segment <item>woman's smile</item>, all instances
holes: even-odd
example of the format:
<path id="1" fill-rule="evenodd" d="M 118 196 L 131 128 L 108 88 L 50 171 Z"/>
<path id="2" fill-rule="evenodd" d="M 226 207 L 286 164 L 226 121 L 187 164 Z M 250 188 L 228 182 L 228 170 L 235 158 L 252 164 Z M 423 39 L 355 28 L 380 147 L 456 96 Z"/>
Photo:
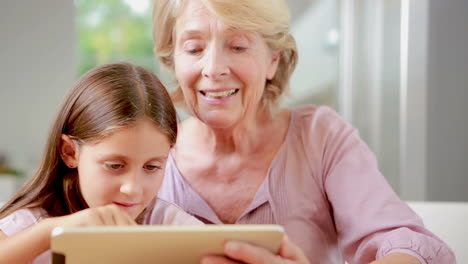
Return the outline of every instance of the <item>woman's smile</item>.
<path id="1" fill-rule="evenodd" d="M 199 93 L 201 96 L 207 103 L 212 104 L 222 104 L 227 102 L 234 98 L 237 93 L 238 93 L 239 89 L 215 89 L 211 90 L 200 90 Z"/>

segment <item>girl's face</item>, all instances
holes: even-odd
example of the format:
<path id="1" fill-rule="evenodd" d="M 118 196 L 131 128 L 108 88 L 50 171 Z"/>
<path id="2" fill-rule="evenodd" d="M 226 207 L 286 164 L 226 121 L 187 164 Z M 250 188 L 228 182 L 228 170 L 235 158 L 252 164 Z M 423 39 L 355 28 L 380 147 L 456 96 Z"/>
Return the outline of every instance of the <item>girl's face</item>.
<path id="1" fill-rule="evenodd" d="M 193 114 L 208 125 L 217 128 L 228 128 L 234 125 L 248 115 L 254 115 L 262 97 L 266 81 L 274 76 L 278 63 L 278 56 L 272 53 L 262 37 L 257 33 L 236 29 L 228 26 L 207 10 L 199 0 L 188 2 L 177 21 L 175 29 L 175 48 L 174 52 L 175 74 L 183 92 L 186 104 Z"/>
<path id="2" fill-rule="evenodd" d="M 156 195 L 159 189 L 163 179 L 165 163 L 170 149 L 170 143 L 168 137 L 150 121 L 146 119 L 138 120 L 133 126 L 119 130 L 95 144 L 81 144 L 75 154 L 81 192 L 85 200 L 90 207 L 102 206 L 113 203 L 129 214 L 132 218 L 136 218 Z"/>

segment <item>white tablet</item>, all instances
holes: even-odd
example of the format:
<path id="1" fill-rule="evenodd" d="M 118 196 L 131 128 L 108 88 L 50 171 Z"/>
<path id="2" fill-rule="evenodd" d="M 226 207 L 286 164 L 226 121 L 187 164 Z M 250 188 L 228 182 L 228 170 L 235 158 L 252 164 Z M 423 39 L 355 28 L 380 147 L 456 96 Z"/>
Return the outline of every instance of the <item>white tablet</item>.
<path id="1" fill-rule="evenodd" d="M 244 241 L 262 246 L 275 253 L 279 250 L 284 231 L 283 227 L 276 225 L 206 225 L 202 226 L 113 226 L 66 228 L 61 227 L 55 228 L 52 232 L 51 247 L 53 264 L 95 264 L 122 264 L 135 263 L 144 264 L 149 263 L 154 264 L 158 263 L 165 264 L 177 263 L 188 264 L 198 264 L 201 256 L 208 254 L 223 254 L 223 245 L 225 241 L 230 240 Z"/>

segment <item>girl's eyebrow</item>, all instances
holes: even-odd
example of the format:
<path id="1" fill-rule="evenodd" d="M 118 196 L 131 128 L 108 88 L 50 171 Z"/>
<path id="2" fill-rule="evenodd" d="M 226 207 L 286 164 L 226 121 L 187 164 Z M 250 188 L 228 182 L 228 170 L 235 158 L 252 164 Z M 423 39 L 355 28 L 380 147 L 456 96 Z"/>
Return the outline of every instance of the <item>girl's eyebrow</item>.
<path id="1" fill-rule="evenodd" d="M 154 157 L 150 159 L 149 160 L 149 161 L 153 161 L 164 162 L 167 160 L 167 156 L 157 156 L 159 157 Z"/>
<path id="2" fill-rule="evenodd" d="M 100 154 L 102 155 L 98 155 L 97 158 L 98 163 L 101 163 L 107 161 L 118 161 L 123 162 L 129 161 L 133 160 L 124 155 L 114 154 Z"/>
<path id="3" fill-rule="evenodd" d="M 130 161 L 133 159 L 130 157 L 125 155 L 119 154 L 104 154 L 98 157 L 99 162 L 100 161 L 111 160 L 115 160 Z M 161 156 L 155 156 L 148 159 L 146 160 L 150 161 L 153 161 L 164 162 L 167 160 L 167 156 L 163 155 L 159 155 Z"/>

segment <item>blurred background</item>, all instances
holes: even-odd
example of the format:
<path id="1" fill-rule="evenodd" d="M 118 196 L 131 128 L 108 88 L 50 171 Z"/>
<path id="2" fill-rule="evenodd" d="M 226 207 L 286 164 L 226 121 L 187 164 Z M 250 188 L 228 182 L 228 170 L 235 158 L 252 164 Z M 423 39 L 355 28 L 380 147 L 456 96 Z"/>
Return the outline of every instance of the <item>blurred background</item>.
<path id="1" fill-rule="evenodd" d="M 291 82 L 291 89 L 284 103 L 287 107 L 311 103 L 329 105 L 338 111 L 360 131 L 362 137 L 376 154 L 381 170 L 400 197 L 407 200 L 468 201 L 468 103 L 468 34 L 468 0 L 289 0 L 292 17 L 292 32 L 296 38 L 299 51 L 299 64 Z M 40 161 L 48 131 L 64 96 L 80 75 L 94 66 L 114 61 L 127 60 L 152 70 L 171 88 L 172 77 L 161 71 L 160 66 L 153 53 L 151 34 L 151 0 L 46 0 L 36 1 L 18 0 L 12 1 L 0 0 L 0 201 L 5 201 L 24 180 L 32 174 Z"/>

